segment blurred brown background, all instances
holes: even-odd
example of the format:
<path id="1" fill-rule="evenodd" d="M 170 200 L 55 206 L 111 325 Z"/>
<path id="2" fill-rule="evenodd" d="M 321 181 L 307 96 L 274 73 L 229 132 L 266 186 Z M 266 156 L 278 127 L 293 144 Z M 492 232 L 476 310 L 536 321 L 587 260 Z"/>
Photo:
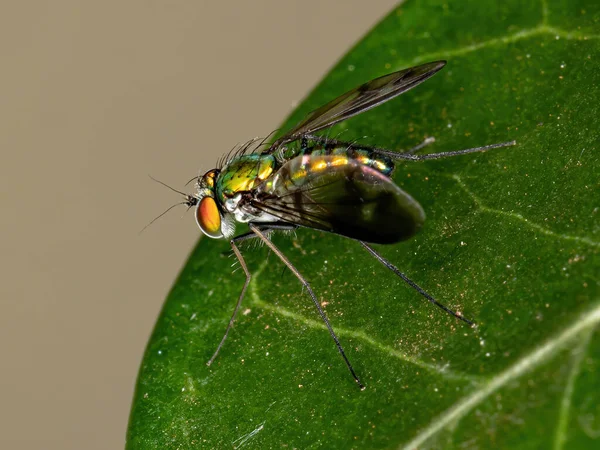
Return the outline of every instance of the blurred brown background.
<path id="1" fill-rule="evenodd" d="M 233 1 L 170 0 L 0 2 L 0 177 L 2 206 L 0 244 L 1 283 L 0 340 L 0 449 L 106 449 L 123 447 L 130 403 L 141 355 L 165 296 L 200 233 L 189 214 L 182 221 L 183 208 L 166 216 L 138 237 L 138 230 L 180 197 L 148 179 L 148 173 L 178 188 L 200 171 L 210 169 L 218 157 L 238 142 L 272 131 L 346 50 L 395 5 L 395 0 L 289 0 Z"/>

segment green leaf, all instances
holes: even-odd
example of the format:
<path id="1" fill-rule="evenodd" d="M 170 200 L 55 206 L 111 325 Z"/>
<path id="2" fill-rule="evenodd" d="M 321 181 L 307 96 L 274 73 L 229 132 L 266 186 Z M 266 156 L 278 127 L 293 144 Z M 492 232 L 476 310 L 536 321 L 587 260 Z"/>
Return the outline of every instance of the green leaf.
<path id="1" fill-rule="evenodd" d="M 242 248 L 254 276 L 237 322 L 213 366 L 205 366 L 223 334 L 244 280 L 243 271 L 232 272 L 228 242 L 203 239 L 195 249 L 168 298 L 146 350 L 133 403 L 127 441 L 129 448 L 524 448 L 597 448 L 600 435 L 600 280 L 600 136 L 600 5 L 597 1 L 487 2 L 428 0 L 400 5 L 344 57 L 287 122 L 290 127 L 310 111 L 358 84 L 392 71 L 439 59 L 449 60 L 446 69 L 405 95 L 335 127 L 348 140 L 366 136 L 362 142 L 394 149 L 409 148 L 430 135 L 438 139 L 426 152 L 459 149 L 516 139 L 519 146 L 443 160 L 400 164 L 394 180 L 420 202 L 429 216 L 420 234 L 406 243 L 378 247 L 382 254 L 442 302 L 478 322 L 475 330 L 438 310 L 372 258 L 357 243 L 335 235 L 300 229 L 295 236 L 278 235 L 273 240 L 312 284 L 366 389 L 361 392 L 353 381 L 306 293 L 292 274 L 264 248 L 249 244 Z"/>

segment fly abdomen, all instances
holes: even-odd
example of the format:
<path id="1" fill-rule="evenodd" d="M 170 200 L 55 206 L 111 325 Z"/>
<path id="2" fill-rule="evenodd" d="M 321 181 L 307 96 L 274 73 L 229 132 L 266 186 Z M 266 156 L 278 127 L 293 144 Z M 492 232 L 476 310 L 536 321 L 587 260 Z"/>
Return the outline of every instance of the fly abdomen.
<path id="1" fill-rule="evenodd" d="M 392 159 L 386 156 L 374 153 L 374 151 L 362 149 L 355 149 L 351 147 L 344 149 L 347 156 L 357 161 L 366 166 L 370 167 L 387 176 L 390 176 L 395 167 Z"/>
<path id="2" fill-rule="evenodd" d="M 390 157 L 378 154 L 371 150 L 353 148 L 351 144 L 343 146 L 326 146 L 315 147 L 311 152 L 306 152 L 312 156 L 334 156 L 345 157 L 357 161 L 361 164 L 374 169 L 387 176 L 391 174 L 394 168 L 394 164 Z"/>
<path id="3" fill-rule="evenodd" d="M 285 160 L 289 160 L 297 156 L 309 155 L 312 156 L 336 156 L 343 157 L 354 160 L 365 166 L 372 168 L 385 175 L 390 176 L 395 166 L 393 161 L 390 157 L 380 154 L 373 150 L 363 148 L 359 149 L 354 147 L 352 143 L 347 142 L 321 140 L 317 141 L 310 139 L 303 138 L 303 139 L 290 143 L 281 149 L 280 157 Z M 343 159 L 335 160 L 342 164 Z"/>
<path id="4" fill-rule="evenodd" d="M 392 243 L 407 239 L 416 233 L 421 227 L 426 217 L 420 205 L 408 194 L 395 185 L 391 179 L 382 173 L 361 163 L 345 154 L 315 155 L 314 153 L 301 155 L 289 161 L 280 168 L 274 176 L 259 186 L 254 194 L 252 205 L 259 210 L 282 222 L 332 232 L 363 241 L 375 243 Z"/>

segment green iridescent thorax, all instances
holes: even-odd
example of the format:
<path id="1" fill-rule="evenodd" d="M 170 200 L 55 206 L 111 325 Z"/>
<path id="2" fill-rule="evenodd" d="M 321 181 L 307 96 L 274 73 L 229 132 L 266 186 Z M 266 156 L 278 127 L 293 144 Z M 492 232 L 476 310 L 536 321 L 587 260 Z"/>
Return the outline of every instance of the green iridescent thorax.
<path id="1" fill-rule="evenodd" d="M 252 190 L 273 174 L 277 166 L 277 162 L 274 156 L 270 155 L 251 154 L 237 157 L 231 160 L 221 171 L 216 181 L 215 192 L 216 198 L 224 202 L 228 198 L 234 197 L 235 193 Z"/>

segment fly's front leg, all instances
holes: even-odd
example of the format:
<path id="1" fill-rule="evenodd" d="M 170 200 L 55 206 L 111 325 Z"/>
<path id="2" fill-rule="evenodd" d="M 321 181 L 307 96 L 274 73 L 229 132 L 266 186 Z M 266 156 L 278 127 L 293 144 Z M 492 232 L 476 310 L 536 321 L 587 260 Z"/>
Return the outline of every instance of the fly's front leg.
<path id="1" fill-rule="evenodd" d="M 251 280 L 251 274 L 248 269 L 244 258 L 235 242 L 258 238 L 254 231 L 249 232 L 230 239 L 230 243 L 231 247 L 239 262 L 246 276 L 246 280 L 245 281 L 232 315 L 222 339 L 214 353 L 207 363 L 209 367 L 216 358 L 222 347 L 234 322 L 241 305 L 247 289 Z M 275 224 L 264 224 L 260 229 L 264 232 L 279 230 L 284 231 L 294 230 L 298 227 L 294 226 Z"/>
<path id="2" fill-rule="evenodd" d="M 251 279 L 251 274 L 248 269 L 245 260 L 235 242 L 256 237 L 253 233 L 247 233 L 247 234 L 239 236 L 230 240 L 230 245 L 240 264 L 246 276 L 246 280 L 245 281 L 237 302 L 235 308 L 222 339 L 214 353 L 207 363 L 207 366 L 210 366 L 217 356 L 227 337 L 229 332 L 233 325 Z"/>

